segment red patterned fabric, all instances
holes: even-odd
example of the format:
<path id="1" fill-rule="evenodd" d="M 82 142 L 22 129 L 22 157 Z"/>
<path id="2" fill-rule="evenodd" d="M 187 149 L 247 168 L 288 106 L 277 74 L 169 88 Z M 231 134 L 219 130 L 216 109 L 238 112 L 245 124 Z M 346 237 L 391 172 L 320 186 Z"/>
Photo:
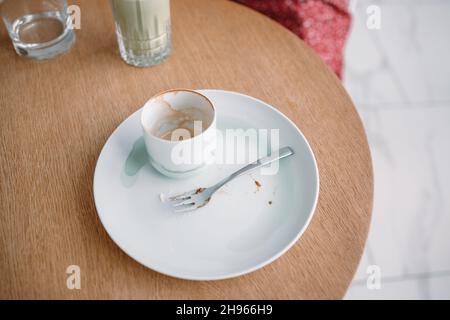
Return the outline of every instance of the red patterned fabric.
<path id="1" fill-rule="evenodd" d="M 300 37 L 321 56 L 324 61 L 330 66 L 339 77 L 341 77 L 343 62 L 343 51 L 351 23 L 351 17 L 348 11 L 348 0 L 233 0 L 250 7 L 268 16 L 282 24 Z"/>

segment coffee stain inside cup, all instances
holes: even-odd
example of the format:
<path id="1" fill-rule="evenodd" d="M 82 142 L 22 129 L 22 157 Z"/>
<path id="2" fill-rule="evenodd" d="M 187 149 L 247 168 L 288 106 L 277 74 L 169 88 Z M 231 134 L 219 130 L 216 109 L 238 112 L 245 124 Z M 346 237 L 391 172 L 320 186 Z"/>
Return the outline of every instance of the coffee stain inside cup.
<path id="1" fill-rule="evenodd" d="M 191 138 L 204 132 L 212 123 L 212 117 L 205 110 L 194 105 L 186 105 L 180 108 L 174 107 L 170 102 L 165 99 L 164 95 L 160 95 L 152 99 L 156 105 L 153 109 L 153 114 L 149 118 L 144 125 L 145 130 L 152 135 L 165 140 L 183 140 Z M 171 95 L 175 96 L 179 92 L 171 92 Z"/>
<path id="2" fill-rule="evenodd" d="M 122 171 L 121 175 L 121 179 L 122 185 L 128 188 L 132 187 L 135 183 L 137 179 L 138 174 L 141 168 L 145 166 L 149 162 L 149 157 L 147 153 L 145 145 L 144 139 L 142 136 L 134 142 L 131 150 L 127 158 Z"/>
<path id="3" fill-rule="evenodd" d="M 155 122 L 150 133 L 160 138 L 171 141 L 177 129 L 187 133 L 188 138 L 191 138 L 205 131 L 209 126 L 211 121 L 206 113 L 200 109 L 195 107 L 186 107 L 179 110 L 175 109 L 171 104 L 163 99 L 158 100 L 165 108 L 164 115 L 161 115 L 159 120 Z M 177 138 L 180 133 L 178 130 L 178 136 L 176 133 Z M 197 128 L 195 127 L 197 122 Z"/>

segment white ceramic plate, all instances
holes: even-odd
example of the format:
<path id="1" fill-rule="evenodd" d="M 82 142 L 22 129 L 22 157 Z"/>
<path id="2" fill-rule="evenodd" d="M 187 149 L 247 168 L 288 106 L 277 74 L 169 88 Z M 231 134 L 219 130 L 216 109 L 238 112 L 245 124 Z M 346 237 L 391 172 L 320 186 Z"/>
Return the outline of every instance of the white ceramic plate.
<path id="1" fill-rule="evenodd" d="M 310 146 L 296 125 L 274 108 L 264 102 L 242 94 L 218 90 L 199 90 L 214 102 L 217 112 L 218 128 L 223 132 L 229 128 L 252 128 L 279 129 L 280 146 L 292 146 L 296 155 L 281 160 L 277 175 L 263 175 L 259 170 L 235 179 L 214 195 L 208 206 L 187 214 L 175 214 L 160 199 L 160 194 L 175 194 L 196 188 L 211 185 L 243 165 L 213 164 L 197 176 L 182 180 L 169 179 L 156 172 L 147 161 L 140 122 L 140 110 L 134 113 L 117 128 L 107 141 L 98 159 L 94 177 L 94 192 L 95 202 L 100 220 L 114 242 L 130 256 L 142 264 L 156 271 L 175 277 L 194 280 L 214 280 L 234 277 L 257 270 L 279 257 L 294 244 L 305 230 L 313 215 L 318 198 L 319 180 L 317 165 Z"/>

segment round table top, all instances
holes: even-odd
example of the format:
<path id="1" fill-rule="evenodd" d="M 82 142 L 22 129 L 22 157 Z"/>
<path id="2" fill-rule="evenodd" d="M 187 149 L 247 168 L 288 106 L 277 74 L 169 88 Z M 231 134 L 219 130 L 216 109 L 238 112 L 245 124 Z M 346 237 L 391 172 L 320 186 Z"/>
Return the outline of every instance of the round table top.
<path id="1" fill-rule="evenodd" d="M 0 81 L 0 105 L 2 113 L 0 124 L 0 298 L 53 298 L 232 299 L 260 299 L 342 298 L 354 274 L 363 251 L 371 216 L 373 193 L 373 180 L 370 154 L 362 123 L 349 97 L 338 79 L 303 41 L 272 20 L 239 4 L 222 0 L 172 0 L 173 35 L 173 53 L 165 63 L 154 67 L 141 69 L 128 66 L 119 57 L 109 2 L 80 0 L 81 16 L 81 29 L 77 31 L 77 42 L 68 54 L 42 63 L 16 56 L 3 26 L 0 32 L 0 60 L 2 65 Z M 185 281 L 165 276 L 144 267 L 122 252 L 111 240 L 99 221 L 93 200 L 92 183 L 95 165 L 102 147 L 113 130 L 127 117 L 142 106 L 149 97 L 162 90 L 175 87 L 223 89 L 245 93 L 274 105 L 297 124 L 309 141 L 317 159 L 320 176 L 320 192 L 318 205 L 311 224 L 299 241 L 282 257 L 258 271 L 233 279 L 217 281 Z M 79 265 L 81 273 L 81 290 L 68 290 L 66 269 L 71 265 Z"/>

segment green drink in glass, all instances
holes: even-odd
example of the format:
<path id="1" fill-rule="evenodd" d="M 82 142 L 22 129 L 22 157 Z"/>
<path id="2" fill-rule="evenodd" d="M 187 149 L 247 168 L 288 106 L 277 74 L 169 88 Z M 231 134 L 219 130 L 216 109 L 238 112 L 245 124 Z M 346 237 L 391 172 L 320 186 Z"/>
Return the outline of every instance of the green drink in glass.
<path id="1" fill-rule="evenodd" d="M 161 63 L 170 55 L 171 49 L 171 39 L 170 0 L 111 0 L 111 3 L 116 26 L 116 30 L 120 54 L 124 61 L 133 66 L 144 67 L 150 66 Z"/>

